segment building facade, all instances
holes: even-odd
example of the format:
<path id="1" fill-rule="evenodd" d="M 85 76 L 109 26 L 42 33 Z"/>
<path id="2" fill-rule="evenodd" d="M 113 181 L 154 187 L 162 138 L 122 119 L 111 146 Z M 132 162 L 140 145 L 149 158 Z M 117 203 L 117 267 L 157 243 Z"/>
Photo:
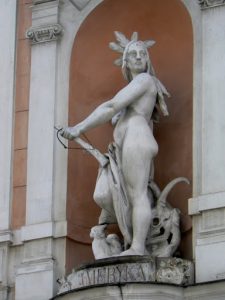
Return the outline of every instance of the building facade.
<path id="1" fill-rule="evenodd" d="M 32 300 L 45 300 L 56 296 L 58 288 L 57 279 L 71 272 L 74 267 L 93 259 L 91 251 L 90 228 L 97 224 L 99 210 L 92 200 L 92 196 L 98 167 L 96 162 L 84 152 L 74 149 L 65 150 L 57 139 L 55 128 L 79 122 L 99 104 L 112 96 L 125 84 L 120 71 L 112 64 L 116 56 L 107 46 L 114 38 L 113 31 L 117 30 L 129 35 L 138 30 L 141 39 L 153 39 L 157 43 L 150 51 L 151 59 L 157 74 L 172 96 L 168 103 L 170 116 L 155 126 L 154 131 L 160 150 L 155 163 L 155 175 L 157 183 L 162 187 L 175 177 L 185 176 L 191 180 L 191 187 L 181 186 L 170 195 L 170 203 L 181 210 L 182 242 L 178 253 L 181 257 L 193 260 L 195 265 L 195 286 L 184 289 L 168 287 L 176 293 L 183 293 L 185 299 L 224 299 L 225 291 L 225 250 L 225 160 L 223 152 L 225 145 L 224 129 L 225 89 L 223 82 L 225 75 L 225 2 L 221 0 L 141 0 L 0 0 L 0 29 L 2 40 L 0 60 L 2 67 L 0 97 L 0 136 L 1 140 L 0 155 L 0 299 Z M 87 134 L 89 140 L 104 153 L 112 137 L 112 128 L 110 124 Z M 136 290 L 137 295 L 145 292 L 144 287 Z M 70 148 L 76 147 L 71 143 Z"/>

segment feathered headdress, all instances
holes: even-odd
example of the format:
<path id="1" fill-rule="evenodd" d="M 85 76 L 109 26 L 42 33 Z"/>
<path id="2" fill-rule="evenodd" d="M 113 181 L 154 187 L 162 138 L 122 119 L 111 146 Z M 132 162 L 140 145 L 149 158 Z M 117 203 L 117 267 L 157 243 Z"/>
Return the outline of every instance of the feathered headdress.
<path id="1" fill-rule="evenodd" d="M 137 32 L 133 32 L 133 33 L 130 40 L 122 33 L 117 31 L 114 32 L 117 42 L 110 42 L 109 45 L 110 49 L 117 52 L 121 54 L 121 56 L 113 62 L 117 66 L 122 66 L 123 62 L 123 56 L 127 49 L 129 45 L 133 42 L 134 42 L 138 41 L 138 34 Z M 142 41 L 146 48 L 148 48 L 152 47 L 155 43 L 155 41 L 151 40 Z"/>

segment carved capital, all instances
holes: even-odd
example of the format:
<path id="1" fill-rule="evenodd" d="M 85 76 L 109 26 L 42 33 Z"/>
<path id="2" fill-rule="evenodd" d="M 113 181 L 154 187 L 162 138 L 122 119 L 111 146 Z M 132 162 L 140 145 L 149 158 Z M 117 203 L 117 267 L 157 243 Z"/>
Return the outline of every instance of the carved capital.
<path id="1" fill-rule="evenodd" d="M 61 37 L 63 30 L 62 26 L 59 24 L 53 24 L 49 25 L 44 25 L 36 27 L 32 27 L 28 29 L 26 33 L 26 37 L 31 40 L 31 43 L 34 44 L 46 42 L 54 41 Z"/>
<path id="2" fill-rule="evenodd" d="M 224 5 L 225 4 L 225 0 L 198 0 L 200 5 L 202 9 L 204 9 L 217 6 L 222 5 Z"/>

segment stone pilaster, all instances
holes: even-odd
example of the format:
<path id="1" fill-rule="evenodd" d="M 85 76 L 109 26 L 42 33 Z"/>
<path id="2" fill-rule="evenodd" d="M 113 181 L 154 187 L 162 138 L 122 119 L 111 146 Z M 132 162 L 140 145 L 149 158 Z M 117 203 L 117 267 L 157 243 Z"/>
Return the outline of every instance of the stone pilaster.
<path id="1" fill-rule="evenodd" d="M 199 153 L 199 160 L 201 160 L 201 175 L 199 178 L 199 192 L 189 203 L 189 212 L 193 217 L 193 227 L 194 247 L 196 270 L 196 281 L 201 282 L 225 279 L 225 265 L 224 261 L 225 243 L 225 224 L 224 220 L 225 208 L 225 161 L 224 157 L 225 141 L 225 137 L 224 133 L 225 123 L 224 113 L 225 107 L 225 87 L 221 79 L 225 77 L 225 56 L 224 47 L 225 33 L 224 29 L 225 25 L 225 10 L 224 1 L 205 0 L 207 1 L 201 1 L 202 8 L 210 8 L 202 10 L 202 70 L 202 78 L 201 87 L 202 91 L 201 102 L 201 145 Z M 195 164 L 199 163 L 194 161 Z"/>
<path id="2" fill-rule="evenodd" d="M 31 72 L 29 106 L 28 143 L 27 180 L 26 223 L 22 228 L 20 234 L 23 245 L 22 262 L 17 269 L 16 276 L 15 296 L 16 300 L 28 300 L 32 299 L 45 300 L 50 298 L 54 295 L 56 288 L 56 280 L 60 274 L 64 272 L 66 224 L 66 214 L 59 220 L 55 217 L 54 210 L 55 205 L 54 188 L 54 135 L 57 67 L 58 43 L 63 34 L 63 29 L 59 22 L 59 0 L 43 1 L 33 1 L 32 12 L 32 27 L 27 29 L 26 36 L 31 42 Z M 58 259 L 60 252 L 60 263 Z"/>
<path id="3" fill-rule="evenodd" d="M 0 152 L 0 300 L 4 300 L 8 299 L 8 289 L 9 291 L 8 273 L 9 245 L 11 241 L 10 223 L 11 191 L 12 184 L 11 180 L 12 147 L 13 126 L 14 84 L 15 52 L 16 17 L 17 7 L 17 0 L 4 0 L 0 2 L 0 33 L 2 45 L 0 48 L 0 63 L 1 67 L 0 80 L 1 84 L 0 93 L 0 139 L 1 143 Z"/>

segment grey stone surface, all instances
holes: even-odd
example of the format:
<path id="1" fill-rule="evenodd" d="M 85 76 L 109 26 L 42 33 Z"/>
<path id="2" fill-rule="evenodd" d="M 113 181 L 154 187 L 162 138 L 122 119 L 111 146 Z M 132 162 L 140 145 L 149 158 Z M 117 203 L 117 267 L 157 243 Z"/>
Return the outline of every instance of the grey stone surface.
<path id="1" fill-rule="evenodd" d="M 147 283 L 168 283 L 182 286 L 193 284 L 193 264 L 189 261 L 177 258 L 156 258 L 149 256 L 130 256 L 128 257 L 122 257 L 98 260 L 94 263 L 85 265 L 72 272 L 67 278 L 63 278 L 58 281 L 61 283 L 58 294 L 64 293 L 74 289 L 89 288 L 89 287 L 115 284 L 140 283 L 144 282 Z"/>
<path id="2" fill-rule="evenodd" d="M 225 290 L 225 286 L 224 281 L 220 281 L 222 282 L 194 285 L 187 287 L 180 287 L 172 285 L 167 284 L 137 283 L 122 285 L 108 286 L 97 287 L 78 291 L 71 291 L 67 293 L 57 296 L 53 299 L 62 300 L 94 300 L 98 299 L 105 300 L 160 300 L 198 300 L 202 299 L 207 300 L 224 300 Z"/>

